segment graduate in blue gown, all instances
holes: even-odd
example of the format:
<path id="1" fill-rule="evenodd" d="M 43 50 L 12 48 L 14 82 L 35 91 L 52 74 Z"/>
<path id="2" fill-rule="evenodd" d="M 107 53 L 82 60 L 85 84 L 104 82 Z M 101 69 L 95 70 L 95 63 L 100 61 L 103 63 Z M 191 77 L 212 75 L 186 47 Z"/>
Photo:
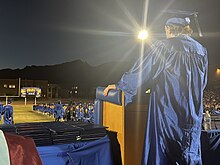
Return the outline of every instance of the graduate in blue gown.
<path id="1" fill-rule="evenodd" d="M 11 105 L 12 101 L 10 100 L 9 99 L 7 105 L 4 106 L 4 124 L 13 124 L 14 123 L 13 120 L 13 106 Z"/>
<path id="2" fill-rule="evenodd" d="M 65 113 L 63 106 L 61 103 L 61 101 L 57 101 L 59 102 L 56 104 L 55 103 L 54 113 L 55 121 L 59 121 L 62 117 L 63 119 L 63 117 Z"/>
<path id="3" fill-rule="evenodd" d="M 2 116 L 4 113 L 4 108 L 2 103 L 0 101 L 0 122 L 2 118 Z"/>
<path id="4" fill-rule="evenodd" d="M 206 49 L 197 41 L 190 37 L 192 31 L 189 25 L 189 20 L 181 18 L 169 18 L 166 23 L 165 28 L 167 39 L 155 42 L 150 47 L 142 59 L 138 60 L 132 68 L 122 76 L 121 80 L 117 84 L 109 85 L 104 91 L 104 95 L 107 95 L 109 90 L 114 89 L 121 89 L 125 94 L 125 105 L 132 101 L 132 97 L 137 94 L 137 88 L 144 83 L 149 87 L 151 91 L 150 95 L 149 108 L 143 152 L 142 165 L 170 165 L 174 164 L 187 165 L 202 165 L 200 141 L 201 128 L 203 113 L 203 91 L 207 82 L 207 73 L 208 61 Z"/>

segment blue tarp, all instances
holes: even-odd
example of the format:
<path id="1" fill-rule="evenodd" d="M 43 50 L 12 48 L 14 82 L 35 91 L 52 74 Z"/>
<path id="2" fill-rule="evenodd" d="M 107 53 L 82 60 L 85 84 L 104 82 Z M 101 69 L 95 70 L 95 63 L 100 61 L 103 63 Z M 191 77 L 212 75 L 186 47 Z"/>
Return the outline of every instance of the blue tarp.
<path id="1" fill-rule="evenodd" d="M 98 140 L 86 142 L 80 142 L 68 144 L 57 145 L 51 146 L 37 147 L 37 149 L 44 165 L 73 165 L 104 165 L 102 164 L 109 165 L 113 165 L 113 161 L 111 155 L 110 142 L 109 138 L 106 136 Z"/>

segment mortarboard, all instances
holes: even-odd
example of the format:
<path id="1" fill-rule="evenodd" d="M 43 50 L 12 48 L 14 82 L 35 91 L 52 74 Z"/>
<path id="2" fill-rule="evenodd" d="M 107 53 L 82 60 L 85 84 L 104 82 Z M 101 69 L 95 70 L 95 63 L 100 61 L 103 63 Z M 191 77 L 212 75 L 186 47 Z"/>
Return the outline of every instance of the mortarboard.
<path id="1" fill-rule="evenodd" d="M 6 103 L 11 104 L 12 102 L 12 100 L 10 99 L 6 101 L 8 102 Z"/>
<path id="2" fill-rule="evenodd" d="M 185 26 L 190 24 L 192 27 L 194 24 L 198 32 L 199 37 L 202 37 L 203 36 L 201 30 L 198 19 L 198 12 L 194 11 L 190 11 L 174 10 L 164 10 L 163 13 L 167 14 L 165 15 L 170 15 L 169 19 L 166 21 L 166 25 L 181 25 Z M 194 21 L 191 21 L 192 20 Z"/>
<path id="3" fill-rule="evenodd" d="M 167 20 L 166 25 L 179 25 L 186 26 L 190 24 L 190 20 L 187 16 L 184 20 L 184 18 L 180 18 L 174 17 L 175 18 L 171 18 Z"/>

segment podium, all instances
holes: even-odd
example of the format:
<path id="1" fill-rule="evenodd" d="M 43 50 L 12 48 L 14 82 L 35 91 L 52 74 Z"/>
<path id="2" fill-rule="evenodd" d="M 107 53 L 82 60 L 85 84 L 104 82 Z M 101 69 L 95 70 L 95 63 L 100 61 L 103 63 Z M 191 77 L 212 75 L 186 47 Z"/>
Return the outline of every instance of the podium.
<path id="1" fill-rule="evenodd" d="M 142 154 L 144 139 L 146 123 L 147 114 L 148 106 L 147 104 L 142 104 L 141 102 L 134 102 L 125 106 L 124 101 L 124 92 L 117 90 L 110 90 L 106 98 L 103 94 L 104 88 L 99 86 L 96 90 L 95 111 L 95 124 L 100 124 L 107 127 L 109 131 L 117 132 L 117 139 L 120 145 L 122 165 L 128 165 L 141 164 Z M 145 103 L 148 101 L 145 99 Z"/>

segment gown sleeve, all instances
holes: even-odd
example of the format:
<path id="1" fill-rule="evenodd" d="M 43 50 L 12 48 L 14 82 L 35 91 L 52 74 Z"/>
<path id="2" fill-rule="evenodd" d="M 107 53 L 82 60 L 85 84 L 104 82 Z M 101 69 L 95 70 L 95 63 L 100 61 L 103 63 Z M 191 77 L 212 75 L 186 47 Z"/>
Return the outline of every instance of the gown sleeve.
<path id="1" fill-rule="evenodd" d="M 205 48 L 204 53 L 205 51 L 204 62 L 204 75 L 205 73 L 203 84 L 203 90 L 204 90 L 207 84 L 208 74 L 208 58 L 207 51 Z"/>
<path id="2" fill-rule="evenodd" d="M 151 45 L 144 55 L 144 57 L 140 57 L 129 71 L 124 73 L 120 80 L 116 85 L 116 89 L 121 89 L 125 94 L 125 105 L 133 101 L 132 100 L 133 96 L 135 96 L 137 92 L 138 87 L 140 87 L 143 83 L 147 83 L 147 86 L 151 87 L 150 86 L 153 82 L 160 74 L 163 69 L 164 69 L 165 57 L 167 51 L 165 46 L 163 42 L 162 41 L 158 41 Z"/>

